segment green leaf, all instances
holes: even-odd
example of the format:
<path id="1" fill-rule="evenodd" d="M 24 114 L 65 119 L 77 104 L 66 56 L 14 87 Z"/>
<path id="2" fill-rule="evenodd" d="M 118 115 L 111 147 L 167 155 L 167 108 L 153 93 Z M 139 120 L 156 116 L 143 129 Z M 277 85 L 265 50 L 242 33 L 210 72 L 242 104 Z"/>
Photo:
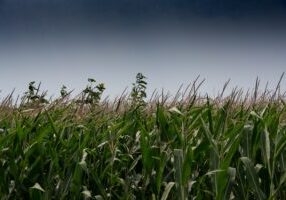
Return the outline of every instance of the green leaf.
<path id="1" fill-rule="evenodd" d="M 180 149 L 175 149 L 174 152 L 174 160 L 175 168 L 174 166 L 175 174 L 175 179 L 177 191 L 177 196 L 178 200 L 186 200 L 187 196 L 186 192 L 186 188 L 184 184 L 183 183 L 182 171 L 183 167 L 183 151 Z"/>
<path id="2" fill-rule="evenodd" d="M 205 136 L 210 144 L 214 152 L 218 159 L 219 157 L 219 152 L 218 147 L 216 143 L 212 137 L 211 133 L 204 121 L 202 117 L 200 118 L 201 120 L 201 122 L 203 126 L 204 131 L 203 132 Z"/>
<path id="3" fill-rule="evenodd" d="M 84 194 L 85 199 L 90 198 L 92 198 L 91 191 L 88 190 L 86 186 L 83 186 L 84 190 L 82 192 L 83 196 Z"/>
<path id="4" fill-rule="evenodd" d="M 83 169 L 87 169 L 86 159 L 88 155 L 87 151 L 86 150 L 88 149 L 83 149 L 83 153 L 81 161 L 80 160 L 79 164 Z"/>
<path id="5" fill-rule="evenodd" d="M 96 82 L 96 80 L 92 78 L 88 78 L 88 82 L 92 83 Z"/>
<path id="6" fill-rule="evenodd" d="M 253 164 L 249 158 L 245 157 L 241 157 L 240 159 L 243 163 L 246 169 L 248 177 L 248 179 L 253 186 L 255 192 L 258 198 L 258 199 L 262 200 L 266 199 L 266 197 L 264 193 L 262 191 L 259 185 L 259 178 L 256 172 Z"/>
<path id="7" fill-rule="evenodd" d="M 182 115 L 184 114 L 179 110 L 178 109 L 177 107 L 172 107 L 172 108 L 168 110 L 171 112 L 176 113 Z"/>
<path id="8" fill-rule="evenodd" d="M 224 189 L 223 199 L 225 200 L 229 200 L 231 195 L 232 188 L 235 183 L 236 171 L 236 169 L 231 167 L 229 167 L 227 171 L 228 178 L 226 187 Z"/>
<path id="9" fill-rule="evenodd" d="M 270 161 L 271 157 L 270 142 L 269 133 L 266 127 L 264 130 L 264 141 L 265 139 L 264 143 L 263 147 L 262 147 L 265 153 L 266 160 L 268 171 L 271 178 L 272 176 L 272 172 L 271 168 L 272 168 Z"/>
<path id="10" fill-rule="evenodd" d="M 166 186 L 161 198 L 161 200 L 167 200 L 169 194 L 171 190 L 175 184 L 174 182 L 169 182 Z"/>
<path id="11" fill-rule="evenodd" d="M 45 191 L 41 186 L 39 183 L 35 183 L 35 185 L 29 188 L 33 189 L 38 190 L 42 192 L 46 192 Z"/>

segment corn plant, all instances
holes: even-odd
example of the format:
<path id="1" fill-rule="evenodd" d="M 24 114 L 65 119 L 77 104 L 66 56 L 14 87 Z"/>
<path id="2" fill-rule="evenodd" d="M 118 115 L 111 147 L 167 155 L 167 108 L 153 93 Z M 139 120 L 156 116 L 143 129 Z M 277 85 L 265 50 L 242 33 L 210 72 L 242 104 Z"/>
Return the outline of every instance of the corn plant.
<path id="1" fill-rule="evenodd" d="M 131 99 L 123 96 L 114 102 L 100 100 L 105 88 L 103 84 L 96 84 L 95 79 L 88 79 L 89 83 L 80 96 L 73 99 L 66 98 L 70 93 L 63 86 L 60 98 L 66 101 L 51 100 L 39 109 L 40 98 L 46 99 L 32 81 L 29 85 L 29 89 L 24 95 L 24 101 L 19 105 L 13 101 L 13 95 L 4 98 L 0 106 L 0 199 L 152 199 L 156 200 L 179 199 L 183 200 L 190 199 L 266 199 L 271 200 L 286 199 L 286 110 L 285 97 L 279 89 L 270 92 L 259 93 L 257 80 L 253 96 L 247 94 L 243 95 L 240 90 L 235 90 L 228 96 L 211 98 L 206 95 L 200 95 L 197 88 L 201 85 L 193 84 L 188 95 L 185 91 L 184 99 L 169 99 L 165 96 L 155 96 L 151 102 L 146 99 L 146 77 L 138 73 L 130 95 Z M 85 106 L 92 108 L 79 112 Z"/>

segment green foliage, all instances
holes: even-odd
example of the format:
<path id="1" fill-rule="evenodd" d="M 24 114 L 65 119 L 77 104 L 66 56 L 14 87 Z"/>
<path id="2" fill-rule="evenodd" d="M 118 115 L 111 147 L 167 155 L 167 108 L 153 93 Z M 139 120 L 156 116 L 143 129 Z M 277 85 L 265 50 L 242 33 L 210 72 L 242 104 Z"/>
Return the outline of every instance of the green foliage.
<path id="1" fill-rule="evenodd" d="M 67 87 L 64 85 L 63 85 L 60 91 L 61 97 L 63 98 L 67 96 L 68 94 Z"/>
<path id="2" fill-rule="evenodd" d="M 194 94 L 187 100 L 173 104 L 166 102 L 163 97 L 156 99 L 152 102 L 146 103 L 146 86 L 145 77 L 138 73 L 131 95 L 132 99 L 120 99 L 120 106 L 116 102 L 109 107 L 99 100 L 105 88 L 103 84 L 96 85 L 95 79 L 89 79 L 89 84 L 84 90 L 81 104 L 75 103 L 77 99 L 49 102 L 45 108 L 39 110 L 37 102 L 44 96 L 39 95 L 39 89 L 32 81 L 25 96 L 27 100 L 24 109 L 17 107 L 5 100 L 0 107 L 0 199 L 154 199 L 158 200 L 177 199 L 219 199 L 286 199 L 286 107 L 283 98 L 263 100 L 254 102 L 235 99 L 236 93 L 219 101 Z M 94 105 L 93 110 L 79 111 L 85 104 Z M 60 97 L 65 97 L 68 93 L 63 86 Z"/>
<path id="3" fill-rule="evenodd" d="M 83 98 L 82 102 L 86 104 L 95 105 L 97 105 L 99 103 L 101 96 L 105 89 L 105 87 L 103 83 L 98 83 L 100 84 L 95 85 L 96 81 L 95 79 L 89 78 L 88 81 L 89 83 L 83 91 Z"/>
<path id="4" fill-rule="evenodd" d="M 132 93 L 131 91 L 132 105 L 135 107 L 145 106 L 146 105 L 145 98 L 147 97 L 146 93 L 146 89 L 147 85 L 146 78 L 142 73 L 138 73 L 136 76 L 136 81 L 137 82 L 133 83 Z"/>
<path id="5" fill-rule="evenodd" d="M 40 82 L 36 88 L 35 83 L 35 81 L 31 81 L 28 86 L 28 90 L 25 93 L 22 99 L 24 99 L 22 100 L 27 102 L 25 103 L 30 103 L 34 104 L 39 103 L 48 103 L 48 100 L 44 97 L 46 97 L 46 93 L 44 91 L 41 95 L 40 92 L 40 88 L 41 84 Z"/>

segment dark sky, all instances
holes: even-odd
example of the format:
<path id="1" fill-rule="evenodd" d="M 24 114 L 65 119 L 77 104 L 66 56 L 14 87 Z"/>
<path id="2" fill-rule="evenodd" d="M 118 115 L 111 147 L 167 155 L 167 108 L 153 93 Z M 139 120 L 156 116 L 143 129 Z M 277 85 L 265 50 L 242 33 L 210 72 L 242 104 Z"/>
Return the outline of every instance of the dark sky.
<path id="1" fill-rule="evenodd" d="M 284 15 L 286 10 L 286 0 L 0 0 L 0 5 L 1 21 L 8 21 L 8 23 L 22 22 L 26 20 L 32 22 L 40 22 L 44 20 L 49 20 L 53 22 L 64 20 L 85 20 L 90 22 L 100 20 L 106 21 L 115 19 L 123 21 L 151 21 L 155 19 L 167 20 L 174 19 L 187 20 L 192 17 L 197 16 L 213 18 L 218 17 L 240 18 L 244 17 L 249 18 L 261 17 L 279 15 Z"/>
<path id="2" fill-rule="evenodd" d="M 212 92 L 220 90 L 226 80 L 232 78 L 232 86 L 251 88 L 257 76 L 261 78 L 264 85 L 268 80 L 273 88 L 282 71 L 286 71 L 286 0 L 0 0 L 0 91 L 0 97 L 9 92 L 15 87 L 20 94 L 31 80 L 42 81 L 45 88 L 50 90 L 52 94 L 56 94 L 63 83 L 70 88 L 78 90 L 84 86 L 88 77 L 93 77 L 107 83 L 108 93 L 113 96 L 121 93 L 126 86 L 130 86 L 137 72 L 143 72 L 149 79 L 149 90 L 164 88 L 173 92 L 178 88 L 181 83 L 187 84 L 199 75 L 207 79 L 203 92 Z"/>
<path id="3" fill-rule="evenodd" d="M 69 9 L 75 9 L 83 11 L 88 11 L 94 14 L 95 11 L 102 13 L 107 12 L 118 12 L 124 15 L 130 14 L 135 15 L 153 13 L 162 14 L 167 13 L 182 14 L 186 14 L 193 12 L 197 14 L 216 15 L 236 15 L 234 14 L 243 15 L 248 13 L 271 12 L 275 12 L 285 10 L 286 5 L 285 0 L 1 0 L 2 11 L 8 8 L 14 9 L 18 11 L 22 10 L 23 12 L 28 11 L 32 11 L 36 13 L 39 9 L 50 11 L 56 13 L 59 11 L 63 12 L 69 12 Z"/>
<path id="4" fill-rule="evenodd" d="M 225 20 L 232 20 L 232 23 L 236 23 L 252 21 L 256 23 L 263 23 L 270 26 L 274 23 L 278 23 L 286 21 L 286 0 L 0 0 L 0 38 L 11 37 L 16 36 L 16 39 L 24 37 L 34 37 L 46 35 L 51 38 L 54 33 L 56 36 L 74 34 L 79 32 L 83 33 L 92 34 L 107 30 L 113 32 L 120 29 L 126 32 L 131 31 L 143 32 L 155 28 L 160 29 L 160 26 L 165 25 L 171 26 L 180 24 L 182 29 L 199 25 L 201 19 L 208 21 L 217 20 L 221 22 Z M 214 23 L 212 29 L 217 29 Z"/>
<path id="5" fill-rule="evenodd" d="M 168 23 L 181 23 L 182 27 L 187 26 L 193 26 L 197 19 L 201 19 L 212 20 L 217 19 L 222 21 L 226 19 L 233 20 L 233 24 L 240 20 L 251 21 L 263 21 L 269 24 L 279 21 L 285 21 L 286 17 L 286 0 L 0 0 L 0 35 L 26 34 L 31 35 L 43 32 L 60 33 L 72 32 L 80 29 L 89 32 L 96 29 L 101 31 L 102 27 L 110 28 L 138 30 L 143 27 L 150 30 L 150 25 L 157 26 Z"/>
<path id="6" fill-rule="evenodd" d="M 119 29 L 126 34 L 133 32 L 139 32 L 151 31 L 154 29 L 161 29 L 161 26 L 175 27 L 177 29 L 192 28 L 200 25 L 200 20 L 204 20 L 206 23 L 210 22 L 210 29 L 220 29 L 224 27 L 216 27 L 215 21 L 222 23 L 226 20 L 231 20 L 233 24 L 253 22 L 252 26 L 261 23 L 270 27 L 274 24 L 279 24 L 284 25 L 286 18 L 286 0 L 0 0 L 0 40 L 16 39 L 28 37 L 50 37 L 64 35 L 64 36 L 84 33 L 89 35 L 101 33 L 105 35 L 108 31 L 111 35 L 116 35 Z"/>

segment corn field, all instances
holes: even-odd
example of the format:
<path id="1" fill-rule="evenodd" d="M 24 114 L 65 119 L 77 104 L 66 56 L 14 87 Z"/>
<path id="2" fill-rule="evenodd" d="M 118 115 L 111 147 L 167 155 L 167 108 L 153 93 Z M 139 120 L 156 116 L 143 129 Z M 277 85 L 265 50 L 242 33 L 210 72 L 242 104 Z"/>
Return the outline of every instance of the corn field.
<path id="1" fill-rule="evenodd" d="M 184 90 L 181 88 L 175 96 L 171 97 L 167 94 L 155 92 L 147 99 L 146 90 L 147 82 L 143 74 L 138 74 L 130 94 L 124 93 L 113 101 L 101 98 L 105 88 L 103 84 L 99 84 L 92 78 L 79 96 L 71 97 L 71 93 L 64 85 L 59 97 L 53 100 L 45 98 L 47 93 L 40 91 L 40 83 L 37 87 L 34 82 L 30 82 L 27 92 L 16 100 L 12 94 L 3 99 L 0 108 L 0 199 L 94 199 L 98 200 L 113 199 L 148 199 L 159 200 L 176 199 L 180 200 L 193 199 L 199 200 L 220 199 L 286 199 L 286 118 L 285 95 L 280 89 L 281 77 L 275 90 L 264 89 L 261 92 L 258 79 L 252 92 L 245 92 L 239 89 L 233 89 L 229 95 L 224 94 L 227 84 L 223 87 L 222 92 L 215 97 L 199 94 L 199 88 L 204 82 L 197 79 Z"/>

